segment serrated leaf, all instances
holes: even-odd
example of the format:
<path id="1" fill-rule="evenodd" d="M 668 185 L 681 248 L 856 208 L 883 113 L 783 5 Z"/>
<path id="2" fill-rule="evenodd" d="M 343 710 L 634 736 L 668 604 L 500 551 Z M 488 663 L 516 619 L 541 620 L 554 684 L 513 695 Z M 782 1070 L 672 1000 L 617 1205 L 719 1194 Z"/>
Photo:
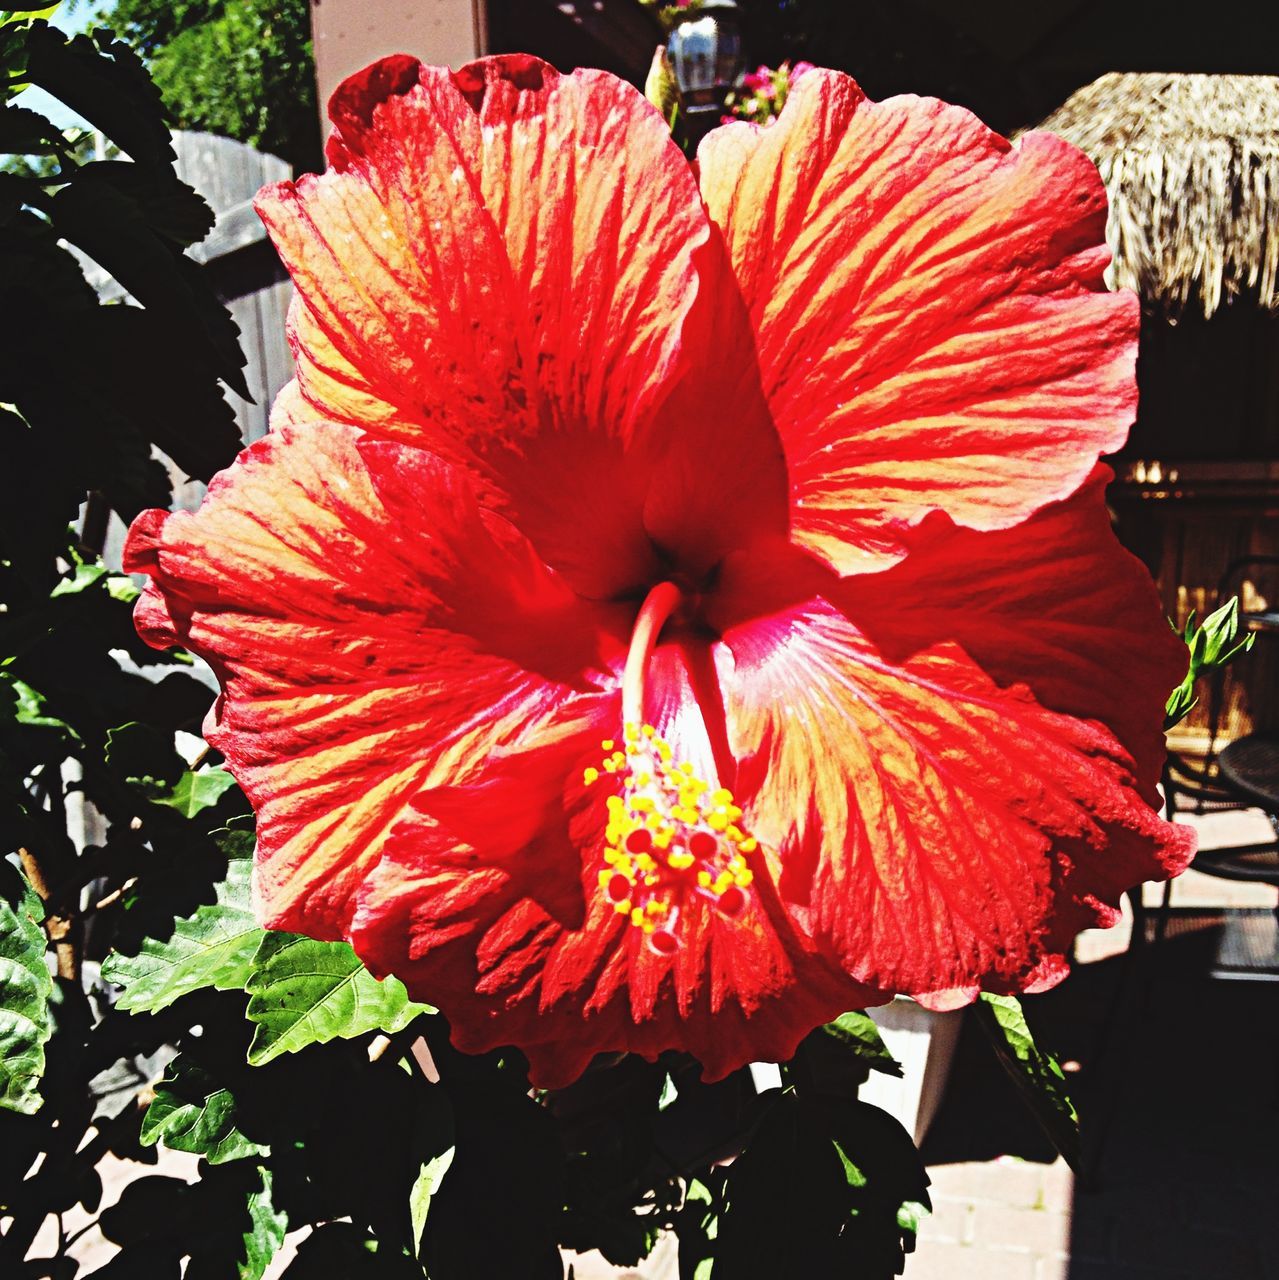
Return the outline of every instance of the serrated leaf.
<path id="1" fill-rule="evenodd" d="M 16 678 L 4 677 L 2 683 L 13 691 L 12 713 L 16 723 L 27 727 L 53 729 L 66 742 L 78 741 L 78 736 L 73 727 L 61 719 L 47 714 L 47 701 L 44 696 L 25 682 Z"/>
<path id="2" fill-rule="evenodd" d="M 213 1165 L 249 1156 L 268 1154 L 270 1149 L 249 1139 L 238 1129 L 236 1100 L 230 1090 L 219 1084 L 211 1073 L 178 1057 L 156 1089 L 154 1098 L 143 1119 L 139 1136 L 142 1145 L 154 1145 L 158 1142 L 171 1149 L 202 1155 Z"/>
<path id="3" fill-rule="evenodd" d="M 1064 1073 L 1054 1057 L 1037 1047 L 1018 1000 L 1013 997 L 984 993 L 976 1007 L 982 1027 L 990 1038 L 998 1056 L 1050 1140 L 1072 1169 L 1078 1170 L 1080 1159 L 1078 1115 L 1067 1091 Z"/>
<path id="4" fill-rule="evenodd" d="M 100 563 L 77 563 L 71 576 L 62 578 L 50 593 L 51 599 L 80 594 L 94 586 L 108 575 L 108 570 Z"/>
<path id="5" fill-rule="evenodd" d="M 257 924 L 250 906 L 251 859 L 237 858 L 229 862 L 226 879 L 216 888 L 216 902 L 200 906 L 191 917 L 177 921 L 172 937 L 164 941 L 148 937 L 135 957 L 112 953 L 103 965 L 103 976 L 124 988 L 116 1004 L 128 1012 L 157 1012 L 183 996 L 200 989 L 243 990 L 252 970 L 253 957 L 266 934 Z"/>
<path id="6" fill-rule="evenodd" d="M 27 75 L 29 79 L 100 130 L 135 161 L 152 166 L 172 163 L 173 153 L 159 93 L 135 52 L 103 30 L 70 38 L 56 28 L 36 26 L 28 37 Z"/>
<path id="7" fill-rule="evenodd" d="M 16 106 L 6 106 L 0 110 L 0 154 L 45 155 L 56 153 L 63 147 L 63 139 L 60 133 L 46 118 L 36 111 Z"/>
<path id="8" fill-rule="evenodd" d="M 287 1230 L 288 1221 L 286 1213 L 275 1208 L 272 1200 L 273 1176 L 269 1169 L 262 1167 L 260 1171 L 262 1182 L 261 1189 L 250 1195 L 247 1205 L 251 1227 L 243 1236 L 244 1252 L 239 1262 L 238 1280 L 260 1280 L 283 1244 Z"/>
<path id="9" fill-rule="evenodd" d="M 54 988 L 46 962 L 46 939 L 41 924 L 45 914 L 40 898 L 17 869 L 0 860 L 0 1107 L 26 1114 L 34 1114 L 43 1104 L 38 1090 L 45 1066 L 45 1046 L 52 1030 L 49 1003 Z"/>
<path id="10" fill-rule="evenodd" d="M 826 1034 L 848 1048 L 871 1069 L 899 1077 L 903 1074 L 902 1067 L 892 1056 L 883 1041 L 878 1028 L 868 1014 L 858 1011 L 850 1011 L 822 1028 Z"/>
<path id="11" fill-rule="evenodd" d="M 169 792 L 160 796 L 152 797 L 153 802 L 174 809 L 184 817 L 191 818 L 216 804 L 221 797 L 236 784 L 234 777 L 225 770 L 218 768 L 210 768 L 196 772 L 186 771 Z"/>
<path id="12" fill-rule="evenodd" d="M 418 1016 L 434 1010 L 411 1001 L 402 982 L 392 977 L 379 981 L 365 969 L 348 943 L 322 942 L 289 933 L 266 933 L 253 960 L 252 973 L 246 987 L 251 997 L 246 1013 L 257 1026 L 248 1054 L 250 1063 L 261 1066 L 282 1054 L 337 1038 L 350 1038 L 374 1031 L 394 1035 Z"/>

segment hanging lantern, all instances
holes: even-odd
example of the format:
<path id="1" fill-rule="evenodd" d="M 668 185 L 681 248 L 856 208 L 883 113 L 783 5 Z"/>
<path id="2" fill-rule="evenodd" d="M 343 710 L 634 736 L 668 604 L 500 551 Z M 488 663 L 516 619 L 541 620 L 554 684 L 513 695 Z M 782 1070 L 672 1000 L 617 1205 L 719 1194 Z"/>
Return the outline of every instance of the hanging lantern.
<path id="1" fill-rule="evenodd" d="M 668 38 L 667 52 L 680 90 L 685 111 L 690 115 L 713 114 L 716 120 L 723 107 L 725 97 L 735 84 L 744 67 L 743 43 L 739 11 L 735 0 L 704 0 L 695 13 L 675 25 Z"/>

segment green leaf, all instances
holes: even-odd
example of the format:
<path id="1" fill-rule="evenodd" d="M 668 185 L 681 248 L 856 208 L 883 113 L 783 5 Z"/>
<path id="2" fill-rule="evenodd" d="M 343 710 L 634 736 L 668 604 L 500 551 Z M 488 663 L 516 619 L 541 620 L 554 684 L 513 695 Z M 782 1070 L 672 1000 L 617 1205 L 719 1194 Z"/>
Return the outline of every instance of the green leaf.
<path id="1" fill-rule="evenodd" d="M 175 810 L 184 818 L 191 819 L 217 804 L 223 795 L 235 786 L 235 778 L 224 769 L 209 767 L 196 771 L 187 769 L 174 747 L 171 735 L 162 734 L 150 726 L 136 722 L 129 722 L 109 730 L 107 735 L 106 758 L 111 768 L 154 803 Z"/>
<path id="2" fill-rule="evenodd" d="M 697 1179 L 691 1179 L 686 1188 L 684 1204 L 680 1212 L 677 1227 L 679 1280 L 712 1280 L 714 1264 L 715 1243 L 718 1233 L 720 1207 L 710 1186 Z"/>
<path id="3" fill-rule="evenodd" d="M 158 1142 L 173 1150 L 190 1152 L 203 1156 L 213 1165 L 250 1156 L 268 1154 L 270 1149 L 249 1139 L 238 1129 L 236 1100 L 229 1089 L 219 1083 L 210 1072 L 179 1057 L 156 1088 L 155 1095 L 143 1119 L 139 1136 L 142 1145 L 154 1145 Z"/>
<path id="4" fill-rule="evenodd" d="M 456 1150 L 455 1146 L 451 1146 L 423 1164 L 420 1172 L 411 1189 L 409 1198 L 415 1250 L 419 1248 L 425 1227 L 431 1199 L 440 1185 L 452 1162 Z"/>
<path id="5" fill-rule="evenodd" d="M 222 768 L 208 768 L 198 772 L 186 771 L 167 794 L 153 798 L 155 803 L 174 809 L 188 819 L 215 805 L 222 796 L 235 785 L 235 778 Z"/>
<path id="6" fill-rule="evenodd" d="M 9 687 L 13 692 L 12 714 L 17 724 L 33 728 L 53 729 L 64 742 L 76 742 L 79 738 L 73 727 L 58 717 L 49 715 L 47 711 L 47 699 L 24 681 L 10 677 L 0 677 L 0 683 Z"/>
<path id="7" fill-rule="evenodd" d="M 103 976 L 124 988 L 116 1006 L 130 1012 L 157 1012 L 193 991 L 212 987 L 219 990 L 243 990 L 252 970 L 253 957 L 266 933 L 258 926 L 250 907 L 251 859 L 237 857 L 229 862 L 226 879 L 216 887 L 216 902 L 198 907 L 192 916 L 176 922 L 172 937 L 167 940 L 147 938 L 137 956 L 111 954 L 103 964 Z"/>
<path id="8" fill-rule="evenodd" d="M 238 1267 L 238 1280 L 260 1280 L 284 1242 L 288 1223 L 287 1215 L 281 1210 L 277 1210 L 272 1202 L 273 1176 L 269 1169 L 262 1167 L 260 1171 L 262 1182 L 261 1189 L 249 1195 L 247 1206 L 251 1228 L 243 1234 L 244 1251 Z"/>
<path id="9" fill-rule="evenodd" d="M 990 1038 L 999 1058 L 1049 1138 L 1073 1170 L 1078 1170 L 1080 1159 L 1078 1115 L 1066 1089 L 1065 1076 L 1055 1058 L 1037 1047 L 1018 999 L 984 992 L 976 1008 L 981 1025 Z"/>
<path id="10" fill-rule="evenodd" d="M 414 1252 L 419 1253 L 432 1197 L 439 1188 L 453 1161 L 456 1151 L 456 1135 L 452 1107 L 445 1089 L 433 1086 L 420 1092 L 415 1121 L 415 1143 L 421 1159 L 420 1169 L 410 1191 L 409 1200 Z"/>
<path id="11" fill-rule="evenodd" d="M 58 598 L 71 595 L 77 595 L 91 588 L 108 575 L 108 570 L 100 563 L 83 563 L 76 563 L 72 576 L 61 579 L 50 593 L 51 598 Z"/>
<path id="12" fill-rule="evenodd" d="M 251 994 L 247 1015 L 257 1026 L 249 1051 L 249 1062 L 260 1066 L 285 1053 L 295 1052 L 309 1045 L 379 1031 L 393 1035 L 421 1014 L 434 1011 L 410 1000 L 403 983 L 391 976 L 381 982 L 368 973 L 348 943 L 322 942 L 289 933 L 267 933 L 261 940 L 246 988 Z"/>
<path id="13" fill-rule="evenodd" d="M 877 1026 L 865 1012 L 852 1011 L 842 1015 L 834 1021 L 825 1025 L 822 1029 L 826 1034 L 848 1048 L 871 1069 L 899 1077 L 903 1074 L 902 1066 L 894 1059 L 884 1043 Z"/>
<path id="14" fill-rule="evenodd" d="M 45 1047 L 52 1030 L 49 1002 L 54 988 L 46 962 L 46 939 L 41 924 L 45 914 L 40 898 L 17 869 L 0 860 L 0 1107 L 26 1114 L 34 1114 L 43 1103 L 38 1088 L 45 1066 Z"/>

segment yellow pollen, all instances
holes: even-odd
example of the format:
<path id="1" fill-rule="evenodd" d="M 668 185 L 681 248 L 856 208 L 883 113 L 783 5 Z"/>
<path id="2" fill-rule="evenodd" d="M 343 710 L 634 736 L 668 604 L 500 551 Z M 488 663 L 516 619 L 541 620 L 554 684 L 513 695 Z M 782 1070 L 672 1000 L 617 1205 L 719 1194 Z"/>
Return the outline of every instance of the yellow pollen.
<path id="1" fill-rule="evenodd" d="M 673 748 L 650 725 L 624 724 L 620 751 L 614 738 L 602 740 L 600 765 L 583 771 L 588 785 L 607 773 L 616 776 L 619 793 L 607 795 L 606 843 L 597 877 L 599 888 L 617 914 L 627 918 L 660 954 L 669 955 L 679 946 L 678 924 L 681 912 L 705 903 L 727 916 L 739 916 L 750 899 L 743 897 L 755 878 L 744 857 L 758 850 L 758 841 L 737 823 L 742 814 L 729 789 L 709 784 L 689 761 L 675 762 Z"/>

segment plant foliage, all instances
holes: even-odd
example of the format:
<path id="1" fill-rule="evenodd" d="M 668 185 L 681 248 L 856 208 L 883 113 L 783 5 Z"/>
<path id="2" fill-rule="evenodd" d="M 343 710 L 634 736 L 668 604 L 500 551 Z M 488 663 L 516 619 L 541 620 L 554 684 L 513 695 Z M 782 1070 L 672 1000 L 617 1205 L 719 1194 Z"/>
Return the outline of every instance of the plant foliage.
<path id="1" fill-rule="evenodd" d="M 61 1219 L 78 1205 L 117 1253 L 88 1274 L 108 1280 L 260 1280 L 272 1265 L 289 1280 L 456 1280 L 563 1276 L 562 1248 L 596 1249 L 621 1266 L 641 1262 L 664 1231 L 677 1231 L 684 1280 L 725 1280 L 761 1274 L 892 1276 L 900 1272 L 927 1204 L 926 1177 L 910 1139 L 891 1118 L 855 1098 L 869 1071 L 899 1071 L 869 1017 L 853 1012 L 813 1032 L 784 1071 L 785 1088 L 758 1095 L 746 1070 L 711 1085 L 685 1056 L 600 1061 L 570 1088 L 533 1097 L 518 1053 L 468 1057 L 451 1049 L 444 1018 L 363 969 L 348 945 L 265 931 L 252 914 L 253 815 L 214 752 L 184 757 L 176 747 L 194 742 L 213 692 L 188 655 L 149 651 L 131 626 L 136 586 L 101 558 L 110 521 L 171 500 L 174 479 L 211 477 L 240 446 L 222 386 L 242 389 L 238 333 L 186 249 L 209 230 L 210 211 L 176 176 L 160 97 L 133 49 L 104 30 L 69 39 L 29 9 L 0 22 L 7 90 L 0 139 L 12 162 L 0 176 L 0 302 L 14 321 L 0 358 L 0 814 L 0 1276 L 73 1276 L 78 1252 Z M 118 2 L 113 12 L 175 102 L 179 61 L 252 81 L 275 38 L 297 42 L 299 5 Z M 23 85 L 37 83 L 103 132 L 125 158 L 99 161 L 20 98 Z M 100 1164 L 109 1155 L 136 1164 L 121 1197 L 103 1209 Z M 199 1158 L 196 1179 L 146 1170 L 158 1147 Z M 1022 1044 L 1015 1021 L 1004 1026 L 1011 1054 L 1055 1088 L 1043 1056 Z M 245 97 L 243 135 L 271 147 L 272 115 Z M 112 275 L 116 301 L 104 301 L 85 278 L 88 259 Z M 229 49 L 236 67 L 213 65 Z"/>
<path id="2" fill-rule="evenodd" d="M 211 132 L 245 142 L 286 159 L 297 171 L 317 169 L 320 158 L 319 115 L 317 105 L 308 0 L 113 0 L 101 18 L 147 62 L 175 127 Z"/>

